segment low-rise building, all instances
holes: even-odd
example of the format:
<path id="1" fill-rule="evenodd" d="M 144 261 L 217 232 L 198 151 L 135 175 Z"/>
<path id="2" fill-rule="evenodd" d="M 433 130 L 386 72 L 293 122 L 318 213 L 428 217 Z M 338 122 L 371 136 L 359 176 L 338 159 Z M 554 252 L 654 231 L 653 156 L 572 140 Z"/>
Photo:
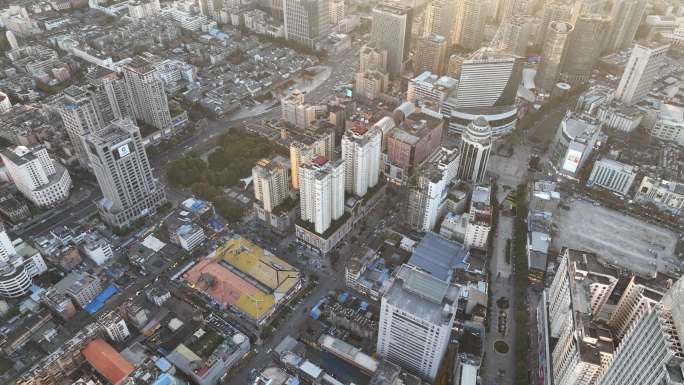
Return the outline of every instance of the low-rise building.
<path id="1" fill-rule="evenodd" d="M 624 196 L 629 192 L 636 176 L 636 172 L 634 167 L 614 160 L 609 158 L 602 158 L 595 162 L 591 173 L 587 181 L 587 186 L 596 186 L 604 188 L 608 190 Z"/>
<path id="2" fill-rule="evenodd" d="M 672 181 L 663 180 L 649 176 L 645 176 L 642 181 L 636 193 L 635 200 L 644 203 L 652 203 L 664 210 L 679 215 L 684 207 L 684 184 Z"/>

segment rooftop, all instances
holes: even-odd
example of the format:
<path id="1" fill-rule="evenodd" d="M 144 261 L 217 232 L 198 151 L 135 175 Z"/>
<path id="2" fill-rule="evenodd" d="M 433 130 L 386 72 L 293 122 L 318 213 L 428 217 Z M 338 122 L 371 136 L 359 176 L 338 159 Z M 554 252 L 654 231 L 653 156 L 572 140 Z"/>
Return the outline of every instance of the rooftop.
<path id="1" fill-rule="evenodd" d="M 466 261 L 468 257 L 468 251 L 461 245 L 446 239 L 432 232 L 427 232 L 424 237 L 416 246 L 408 264 L 416 267 L 426 272 L 443 281 L 448 281 L 453 275 L 454 269 L 467 269 L 468 265 Z"/>

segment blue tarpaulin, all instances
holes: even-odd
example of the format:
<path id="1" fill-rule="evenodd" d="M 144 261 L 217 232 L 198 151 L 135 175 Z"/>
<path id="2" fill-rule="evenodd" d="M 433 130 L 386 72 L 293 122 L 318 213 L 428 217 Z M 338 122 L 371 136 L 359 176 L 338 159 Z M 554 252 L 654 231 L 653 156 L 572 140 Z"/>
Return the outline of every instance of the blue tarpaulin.
<path id="1" fill-rule="evenodd" d="M 92 315 L 98 312 L 104 305 L 108 299 L 109 299 L 119 291 L 116 285 L 112 284 L 104 290 L 89 303 L 85 306 L 84 310 Z"/>

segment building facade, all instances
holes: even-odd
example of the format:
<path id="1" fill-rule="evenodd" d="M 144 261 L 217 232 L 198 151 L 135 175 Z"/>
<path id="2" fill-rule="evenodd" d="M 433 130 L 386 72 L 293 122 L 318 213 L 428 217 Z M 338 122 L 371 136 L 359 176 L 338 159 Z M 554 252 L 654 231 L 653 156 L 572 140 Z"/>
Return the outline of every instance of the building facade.
<path id="1" fill-rule="evenodd" d="M 132 61 L 124 66 L 123 70 L 127 93 L 135 119 L 159 130 L 166 136 L 171 135 L 172 122 L 165 90 L 157 68 L 148 60 L 140 56 L 135 56 Z"/>
<path id="2" fill-rule="evenodd" d="M 403 72 L 410 50 L 410 39 L 412 27 L 413 15 L 413 11 L 411 8 L 398 5 L 386 4 L 382 4 L 373 8 L 373 21 L 371 35 L 371 43 L 379 49 L 387 51 L 387 66 L 388 70 L 392 76 L 400 76 Z"/>
<path id="3" fill-rule="evenodd" d="M 624 196 L 628 193 L 633 183 L 636 176 L 636 172 L 633 166 L 621 163 L 611 159 L 603 158 L 595 162 L 591 173 L 587 181 L 587 186 L 599 186 Z"/>
<path id="4" fill-rule="evenodd" d="M 551 90 L 555 85 L 559 77 L 564 57 L 566 44 L 569 35 L 572 33 L 573 27 L 570 23 L 559 21 L 553 21 L 547 28 L 543 39 L 542 50 L 542 58 L 535 79 L 535 83 L 536 87 L 544 90 Z"/>
<path id="5" fill-rule="evenodd" d="M 619 0 L 614 2 L 611 12 L 611 16 L 612 24 L 607 36 L 606 41 L 605 53 L 611 53 L 628 48 L 632 45 L 646 9 L 648 3 L 638 0 Z"/>
<path id="6" fill-rule="evenodd" d="M 330 33 L 330 8 L 329 0 L 283 0 L 283 14 L 285 38 L 303 45 L 310 48 L 315 48 L 316 42 Z"/>
<path id="7" fill-rule="evenodd" d="M 72 183 L 70 176 L 66 169 L 60 164 L 51 159 L 45 147 L 40 145 L 32 148 L 20 146 L 10 149 L 5 149 L 0 152 L 0 156 L 12 180 L 23 195 L 37 207 L 52 207 L 61 203 L 68 199 Z"/>
<path id="8" fill-rule="evenodd" d="M 301 220 L 312 224 L 316 233 L 323 234 L 329 229 L 333 221 L 340 219 L 344 214 L 345 174 L 345 160 L 329 161 L 323 156 L 318 156 L 310 163 L 303 165 L 299 168 L 300 186 L 300 216 Z"/>
<path id="9" fill-rule="evenodd" d="M 89 168 L 89 158 L 85 146 L 84 137 L 88 134 L 97 133 L 104 127 L 95 105 L 85 89 L 74 86 L 70 86 L 63 91 L 63 96 L 57 101 L 57 108 L 63 121 L 64 127 L 69 137 L 80 165 L 85 168 Z"/>
<path id="10" fill-rule="evenodd" d="M 290 168 L 289 161 L 281 156 L 277 156 L 271 159 L 261 159 L 252 170 L 252 174 L 255 198 L 258 201 L 262 204 L 264 209 L 268 212 L 272 212 L 274 208 L 278 206 L 290 196 Z"/>
<path id="11" fill-rule="evenodd" d="M 616 99 L 627 105 L 632 105 L 643 99 L 651 90 L 656 79 L 661 69 L 662 62 L 669 48 L 669 44 L 651 44 L 647 45 L 635 44 L 622 76 L 616 92 Z"/>
<path id="12" fill-rule="evenodd" d="M 345 163 L 345 191 L 353 194 L 358 197 L 363 197 L 367 191 L 377 185 L 380 177 L 382 144 L 382 134 L 380 130 L 376 128 L 368 129 L 360 125 L 355 125 L 347 130 L 342 138 L 341 144 L 342 158 Z"/>
<path id="13" fill-rule="evenodd" d="M 131 120 L 120 120 L 109 125 L 98 135 L 88 135 L 86 139 L 92 166 L 103 194 L 103 199 L 97 202 L 98 209 L 104 221 L 113 227 L 120 228 L 128 227 L 136 221 L 153 213 L 166 202 L 166 197 L 163 189 L 154 178 L 143 144 L 139 128 Z"/>
<path id="14" fill-rule="evenodd" d="M 458 176 L 461 180 L 476 184 L 483 182 L 487 169 L 492 142 L 491 128 L 488 123 L 484 118 L 480 117 L 471 123 L 463 135 L 461 149 L 461 158 L 458 170 Z"/>

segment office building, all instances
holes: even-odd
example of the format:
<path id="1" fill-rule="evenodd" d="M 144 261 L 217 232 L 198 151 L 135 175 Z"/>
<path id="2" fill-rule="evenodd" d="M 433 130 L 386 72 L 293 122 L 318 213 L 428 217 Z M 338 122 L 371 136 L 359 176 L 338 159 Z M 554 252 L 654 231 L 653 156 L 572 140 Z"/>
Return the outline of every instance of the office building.
<path id="1" fill-rule="evenodd" d="M 300 214 L 301 220 L 312 224 L 316 233 L 323 234 L 331 227 L 332 222 L 341 218 L 344 214 L 345 192 L 345 160 L 329 161 L 323 156 L 316 156 L 310 163 L 299 166 L 300 192 Z"/>
<path id="2" fill-rule="evenodd" d="M 264 210 L 270 212 L 284 201 L 290 197 L 290 165 L 287 159 L 279 155 L 269 159 L 261 159 L 252 170 L 252 174 L 255 198 L 258 201 L 263 205 Z"/>
<path id="3" fill-rule="evenodd" d="M 398 5 L 388 4 L 381 4 L 373 8 L 373 19 L 371 35 L 371 43 L 375 45 L 378 49 L 387 51 L 387 66 L 389 73 L 393 76 L 398 77 L 403 73 L 408 57 L 410 49 L 410 39 L 412 27 L 413 11 L 411 8 Z"/>
<path id="4" fill-rule="evenodd" d="M 499 44 L 499 48 L 501 52 L 522 57 L 526 57 L 527 49 L 532 26 L 532 21 L 530 16 L 515 16 L 504 21 L 500 28 L 501 28 L 501 36 Z"/>
<path id="5" fill-rule="evenodd" d="M 558 0 L 554 0 L 552 1 L 544 2 L 542 20 L 536 35 L 536 45 L 542 47 L 543 47 L 547 38 L 548 30 L 553 22 L 568 22 L 571 20 L 572 12 L 571 4 Z"/>
<path id="6" fill-rule="evenodd" d="M 386 360 L 399 365 L 430 381 L 435 379 L 448 345 L 456 312 L 459 289 L 446 282 L 419 269 L 404 265 L 399 269 L 387 292 L 382 296 L 377 347 L 378 355 Z"/>
<path id="7" fill-rule="evenodd" d="M 486 15 L 486 3 L 479 0 L 464 0 L 458 2 L 456 6 L 451 42 L 469 50 L 476 50 L 481 47 L 483 38 Z"/>
<path id="8" fill-rule="evenodd" d="M 635 44 L 622 76 L 616 92 L 616 99 L 629 106 L 637 103 L 645 97 L 651 90 L 655 81 L 658 77 L 665 57 L 669 48 L 669 44 L 663 44 L 653 43 L 647 45 Z"/>
<path id="9" fill-rule="evenodd" d="M 438 35 L 444 37 L 448 40 L 452 37 L 453 19 L 456 11 L 457 1 L 453 0 L 434 0 L 429 2 L 424 15 L 424 23 L 422 32 L 422 36 Z"/>
<path id="10" fill-rule="evenodd" d="M 459 164 L 458 173 L 459 179 L 475 184 L 479 184 L 483 182 L 487 170 L 487 166 L 490 154 L 492 142 L 491 128 L 488 123 L 483 117 L 479 117 L 470 124 L 462 136 L 461 153 L 461 159 Z"/>
<path id="11" fill-rule="evenodd" d="M 335 156 L 335 132 L 333 128 L 321 127 L 314 131 L 310 131 L 288 130 L 284 132 L 285 138 L 290 140 L 290 160 L 292 188 L 298 190 L 300 185 L 299 178 L 299 170 L 301 166 L 310 163 L 316 156 L 323 156 L 327 159 L 333 160 Z"/>
<path id="12" fill-rule="evenodd" d="M 167 201 L 163 189 L 154 178 L 142 141 L 139 128 L 130 120 L 120 120 L 109 125 L 99 134 L 86 136 L 86 140 L 93 169 L 104 197 L 97 203 L 98 209 L 104 221 L 113 227 L 120 228 L 128 227 L 138 220 L 152 214 Z"/>
<path id="13" fill-rule="evenodd" d="M 628 193 L 633 183 L 636 176 L 636 172 L 633 166 L 629 165 L 607 158 L 603 158 L 596 161 L 594 165 L 591 173 L 587 181 L 587 186 L 591 187 L 596 186 L 604 188 L 608 190 L 624 196 Z"/>
<path id="14" fill-rule="evenodd" d="M 359 124 L 355 124 L 352 128 L 347 129 L 341 141 L 342 158 L 345 163 L 345 191 L 359 197 L 363 197 L 367 192 L 378 184 L 379 180 L 381 165 L 380 161 L 382 150 L 382 132 L 377 128 L 373 127 L 369 129 Z"/>
<path id="15" fill-rule="evenodd" d="M 72 183 L 70 176 L 65 167 L 51 159 L 45 147 L 39 145 L 31 148 L 20 146 L 11 149 L 7 148 L 0 151 L 0 155 L 10 177 L 17 187 L 21 194 L 38 207 L 53 207 L 68 199 Z"/>
<path id="16" fill-rule="evenodd" d="M 659 208 L 677 215 L 681 214 L 684 209 L 684 184 L 674 181 L 668 181 L 649 176 L 645 176 L 642 180 L 637 190 L 635 197 L 636 201 L 644 203 L 653 203 Z"/>
<path id="17" fill-rule="evenodd" d="M 161 12 L 160 0 L 133 0 L 128 2 L 128 8 L 129 16 L 134 19 L 139 19 L 153 17 L 160 14 Z"/>
<path id="18" fill-rule="evenodd" d="M 604 53 L 613 53 L 631 47 L 635 38 L 639 26 L 645 13 L 647 2 L 640 0 L 618 0 L 613 3 L 611 12 L 611 16 L 612 23 L 606 39 L 605 49 Z"/>
<path id="19" fill-rule="evenodd" d="M 418 39 L 415 56 L 414 57 L 414 69 L 415 73 L 420 73 L 427 71 L 440 75 L 443 75 L 445 71 L 447 48 L 447 40 L 444 36 L 438 35 L 429 35 Z"/>
<path id="20" fill-rule="evenodd" d="M 574 28 L 568 37 L 565 57 L 562 72 L 564 80 L 572 85 L 577 85 L 588 81 L 591 77 L 592 72 L 596 65 L 600 56 L 604 41 L 609 25 L 609 19 L 596 15 L 591 15 L 585 14 L 578 17 L 575 23 Z"/>
<path id="21" fill-rule="evenodd" d="M 663 141 L 675 143 L 679 145 L 684 145 L 684 107 L 673 104 L 662 103 L 656 117 L 655 123 L 650 130 L 650 135 L 653 137 Z"/>
<path id="22" fill-rule="evenodd" d="M 463 244 L 467 248 L 471 248 L 485 250 L 487 249 L 492 222 L 491 192 L 489 188 L 484 186 L 475 186 L 472 193 L 470 208 L 467 214 L 467 223 L 465 231 Z"/>
<path id="23" fill-rule="evenodd" d="M 569 111 L 561 122 L 552 143 L 550 159 L 552 165 L 556 170 L 558 174 L 571 178 L 577 178 L 578 173 L 592 153 L 601 133 L 601 124 L 598 119 L 585 114 L 574 113 Z"/>
<path id="24" fill-rule="evenodd" d="M 559 77 L 564 57 L 566 45 L 569 36 L 573 30 L 572 24 L 562 21 L 552 21 L 549 25 L 545 32 L 542 46 L 541 61 L 535 79 L 535 84 L 537 88 L 549 91 L 554 88 Z"/>
<path id="25" fill-rule="evenodd" d="M 601 385 L 656 384 L 677 384 L 683 382 L 684 374 L 681 366 L 684 361 L 684 353 L 680 342 L 684 334 L 684 314 L 682 314 L 684 293 L 683 281 L 679 279 L 667 292 L 659 303 L 645 305 L 638 320 L 629 330 L 618 347 L 607 369 L 596 384 Z"/>
<path id="26" fill-rule="evenodd" d="M 457 174 L 460 155 L 457 149 L 442 148 L 416 171 L 409 183 L 409 190 L 407 204 L 407 223 L 413 228 L 422 232 L 428 232 L 433 230 L 439 218 L 444 214 L 449 188 Z"/>
<path id="27" fill-rule="evenodd" d="M 85 168 L 89 168 L 89 159 L 84 140 L 85 135 L 99 132 L 104 127 L 95 105 L 85 89 L 75 86 L 69 86 L 63 91 L 63 95 L 57 102 L 57 108 L 63 121 L 64 127 L 69 137 L 80 165 Z"/>
<path id="28" fill-rule="evenodd" d="M 285 38 L 289 40 L 310 48 L 315 48 L 316 42 L 330 33 L 330 19 L 329 0 L 283 0 L 283 13 Z"/>
<path id="29" fill-rule="evenodd" d="M 473 107 L 482 108 L 496 106 L 507 106 L 514 105 L 518 87 L 522 78 L 523 60 L 510 55 L 500 54 L 483 48 L 467 59 L 463 61 L 455 105 L 455 109 Z"/>
<path id="30" fill-rule="evenodd" d="M 159 70 L 148 60 L 140 56 L 136 56 L 127 64 L 123 67 L 126 89 L 135 119 L 159 130 L 166 136 L 171 134 L 172 123 L 166 95 L 162 81 L 159 74 Z"/>

